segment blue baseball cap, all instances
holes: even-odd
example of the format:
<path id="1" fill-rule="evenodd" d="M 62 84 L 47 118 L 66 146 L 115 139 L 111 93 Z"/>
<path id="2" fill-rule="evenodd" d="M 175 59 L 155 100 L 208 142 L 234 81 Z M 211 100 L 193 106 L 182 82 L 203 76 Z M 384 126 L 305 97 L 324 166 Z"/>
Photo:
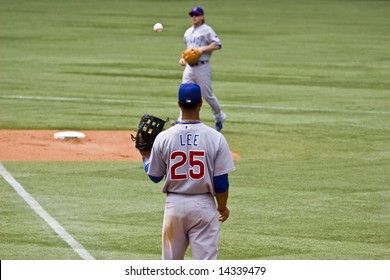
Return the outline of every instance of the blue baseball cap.
<path id="1" fill-rule="evenodd" d="M 194 14 L 199 15 L 204 15 L 204 12 L 202 8 L 197 6 L 195 7 L 193 7 L 189 13 L 189 15 L 193 16 L 192 15 Z"/>
<path id="2" fill-rule="evenodd" d="M 178 100 L 181 104 L 186 105 L 190 105 L 188 106 L 194 107 L 196 106 L 201 102 L 202 98 L 200 86 L 194 83 L 184 83 L 180 85 L 178 93 Z"/>

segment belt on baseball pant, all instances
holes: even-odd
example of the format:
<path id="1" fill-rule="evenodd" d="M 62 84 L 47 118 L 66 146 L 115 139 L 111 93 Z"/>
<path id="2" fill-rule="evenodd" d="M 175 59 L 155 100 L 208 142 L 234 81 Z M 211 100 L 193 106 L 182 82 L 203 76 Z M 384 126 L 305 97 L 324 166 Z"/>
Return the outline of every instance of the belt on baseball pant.
<path id="1" fill-rule="evenodd" d="M 192 67 L 205 64 L 209 62 L 209 60 L 204 60 L 206 61 L 197 61 L 197 62 L 193 64 L 188 64 Z"/>
<path id="2" fill-rule="evenodd" d="M 171 194 L 176 195 L 182 195 L 186 196 L 195 195 L 207 195 L 211 194 L 210 192 L 202 193 L 186 193 L 170 192 L 168 190 L 167 195 Z"/>

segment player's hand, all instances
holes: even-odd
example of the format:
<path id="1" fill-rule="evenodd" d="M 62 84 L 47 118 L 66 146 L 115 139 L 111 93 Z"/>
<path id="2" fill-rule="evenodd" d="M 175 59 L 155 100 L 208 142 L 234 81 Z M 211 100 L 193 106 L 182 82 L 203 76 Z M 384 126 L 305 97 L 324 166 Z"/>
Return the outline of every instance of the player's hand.
<path id="1" fill-rule="evenodd" d="M 227 208 L 223 209 L 218 208 L 218 211 L 220 215 L 219 216 L 219 221 L 222 222 L 226 221 L 229 217 L 230 213 L 229 209 L 226 207 Z"/>
<path id="2" fill-rule="evenodd" d="M 182 58 L 179 60 L 179 64 L 182 66 L 185 66 L 186 64 L 186 60 L 185 62 L 184 58 Z"/>

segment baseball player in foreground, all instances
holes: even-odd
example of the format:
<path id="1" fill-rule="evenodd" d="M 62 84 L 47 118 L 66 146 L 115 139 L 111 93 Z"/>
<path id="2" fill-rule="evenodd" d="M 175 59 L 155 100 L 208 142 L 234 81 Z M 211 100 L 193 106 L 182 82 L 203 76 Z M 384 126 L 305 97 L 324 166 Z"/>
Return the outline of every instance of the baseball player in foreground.
<path id="1" fill-rule="evenodd" d="M 191 18 L 192 26 L 184 32 L 184 41 L 185 49 L 180 60 L 179 61 L 180 65 L 185 66 L 182 78 L 182 83 L 187 83 L 191 82 L 196 83 L 201 87 L 203 97 L 210 106 L 215 120 L 215 128 L 218 132 L 223 128 L 223 124 L 226 118 L 226 114 L 222 112 L 221 107 L 217 98 L 213 93 L 212 84 L 212 68 L 210 62 L 211 56 L 213 51 L 221 49 L 222 45 L 218 36 L 214 30 L 208 25 L 205 22 L 204 10 L 200 7 L 193 7 L 189 13 Z"/>
<path id="2" fill-rule="evenodd" d="M 182 113 L 182 119 L 177 124 L 158 134 L 150 151 L 140 151 L 144 161 L 145 170 L 152 181 L 157 183 L 166 178 L 161 191 L 166 194 L 166 200 L 162 233 L 162 259 L 167 260 L 179 260 L 184 259 L 186 250 L 190 245 L 193 259 L 198 260 L 216 259 L 218 254 L 218 247 L 220 226 L 219 222 L 225 222 L 229 216 L 229 210 L 227 206 L 229 188 L 228 173 L 235 170 L 229 147 L 223 135 L 212 128 L 202 123 L 199 116 L 202 103 L 201 87 L 193 83 L 182 83 L 178 92 L 178 104 Z"/>

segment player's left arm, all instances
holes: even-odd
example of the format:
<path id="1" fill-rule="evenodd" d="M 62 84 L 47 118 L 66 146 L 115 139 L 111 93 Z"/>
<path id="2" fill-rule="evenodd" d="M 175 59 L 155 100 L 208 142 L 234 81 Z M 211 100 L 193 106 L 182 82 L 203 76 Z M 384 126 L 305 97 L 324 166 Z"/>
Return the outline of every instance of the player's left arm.
<path id="1" fill-rule="evenodd" d="M 219 45 L 213 42 L 214 43 L 208 44 L 210 45 L 200 47 L 199 49 L 200 49 L 202 53 L 205 52 L 211 52 L 217 50 L 221 48 L 221 45 Z"/>
<path id="2" fill-rule="evenodd" d="M 201 51 L 204 52 L 210 52 L 221 49 L 222 47 L 222 43 L 218 36 L 214 30 L 211 30 L 208 35 L 206 40 L 206 44 L 208 44 L 208 45 L 200 47 Z"/>

